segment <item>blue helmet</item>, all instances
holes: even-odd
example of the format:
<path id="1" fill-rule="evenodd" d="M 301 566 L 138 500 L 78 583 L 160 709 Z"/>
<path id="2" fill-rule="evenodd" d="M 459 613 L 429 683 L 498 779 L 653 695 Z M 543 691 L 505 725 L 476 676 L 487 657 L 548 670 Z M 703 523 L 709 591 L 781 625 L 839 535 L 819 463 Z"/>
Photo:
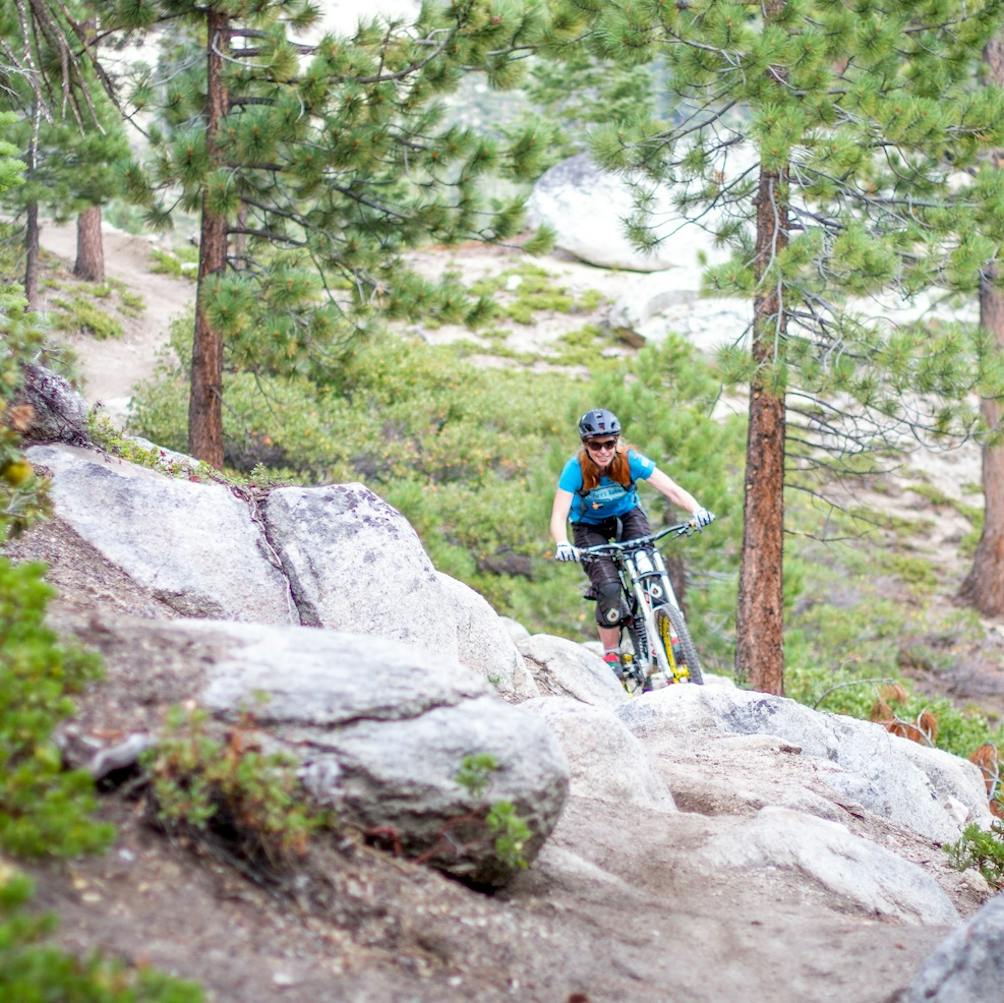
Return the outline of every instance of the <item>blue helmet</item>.
<path id="1" fill-rule="evenodd" d="M 619 435 L 621 431 L 620 421 L 611 411 L 604 409 L 593 409 L 583 414 L 579 421 L 578 426 L 580 437 L 583 440 L 603 435 Z"/>

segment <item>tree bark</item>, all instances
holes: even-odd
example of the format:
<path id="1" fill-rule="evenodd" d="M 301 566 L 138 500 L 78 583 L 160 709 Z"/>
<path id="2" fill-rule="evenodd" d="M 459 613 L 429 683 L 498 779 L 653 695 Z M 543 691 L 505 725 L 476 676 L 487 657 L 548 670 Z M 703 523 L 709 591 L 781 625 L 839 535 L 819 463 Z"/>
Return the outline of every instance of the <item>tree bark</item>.
<path id="1" fill-rule="evenodd" d="M 764 277 L 788 239 L 787 170 L 767 170 L 761 165 L 756 202 L 756 245 L 755 272 L 757 279 L 751 352 L 757 368 L 750 390 L 744 495 L 744 519 L 737 609 L 736 670 L 755 690 L 783 695 L 783 564 L 785 409 L 784 394 L 772 387 L 775 364 L 781 361 L 787 319 L 780 285 Z M 785 6 L 784 0 L 771 0 L 764 9 L 767 20 L 775 19 Z M 769 72 L 777 78 L 782 71 L 774 67 Z"/>
<path id="2" fill-rule="evenodd" d="M 201 217 L 199 265 L 189 404 L 189 450 L 191 455 L 217 468 L 223 467 L 224 458 L 222 418 L 222 333 L 211 324 L 206 307 L 211 279 L 224 273 L 227 259 L 227 238 L 228 222 L 226 216 L 212 211 L 208 199 L 204 194 Z M 227 95 L 223 77 L 223 56 L 228 45 L 229 20 L 226 14 L 211 10 L 207 14 L 208 41 L 207 50 L 207 144 L 210 161 L 215 166 L 220 160 L 218 137 L 227 106 Z"/>
<path id="3" fill-rule="evenodd" d="M 77 243 L 76 258 L 73 270 L 74 275 L 86 281 L 101 282 L 105 281 L 105 267 L 101 226 L 102 215 L 100 206 L 95 205 L 88 208 L 77 216 Z"/>
<path id="4" fill-rule="evenodd" d="M 1004 616 L 1004 445 L 984 445 L 982 452 L 982 483 L 984 499 L 984 520 L 981 536 L 975 552 L 972 566 L 960 589 L 960 597 L 988 616 Z M 980 324 L 993 338 L 997 348 L 1004 352 L 1004 292 L 998 284 L 1001 277 L 999 260 L 986 265 L 980 279 Z M 1004 86 L 1004 33 L 994 38 L 985 48 L 983 56 L 990 82 Z M 982 399 L 980 411 L 989 429 L 996 428 L 1002 417 L 1001 405 L 997 400 Z M 996 150 L 994 156 L 995 167 L 1004 171 L 1004 151 Z"/>
<path id="5" fill-rule="evenodd" d="M 26 251 L 24 285 L 24 291 L 28 309 L 34 311 L 38 309 L 39 305 L 38 285 L 40 252 L 39 235 L 39 217 L 38 204 L 35 200 L 27 204 L 26 215 L 25 247 Z"/>
<path id="6" fill-rule="evenodd" d="M 86 281 L 97 282 L 105 282 L 105 268 L 101 222 L 102 215 L 100 205 L 92 205 L 79 214 L 77 220 L 77 237 L 76 258 L 73 270 L 75 276 Z M 91 54 L 97 55 L 95 38 L 96 32 L 96 20 L 88 19 L 80 23 L 81 37 L 91 45 Z"/>
<path id="7" fill-rule="evenodd" d="M 33 311 L 38 309 L 39 304 L 38 287 L 40 252 L 39 235 L 39 209 L 37 200 L 33 199 L 26 205 L 24 292 L 28 309 Z M 41 113 L 41 109 L 37 97 L 33 105 L 32 122 L 32 129 L 26 157 L 27 177 L 31 182 L 37 166 L 38 135 Z"/>

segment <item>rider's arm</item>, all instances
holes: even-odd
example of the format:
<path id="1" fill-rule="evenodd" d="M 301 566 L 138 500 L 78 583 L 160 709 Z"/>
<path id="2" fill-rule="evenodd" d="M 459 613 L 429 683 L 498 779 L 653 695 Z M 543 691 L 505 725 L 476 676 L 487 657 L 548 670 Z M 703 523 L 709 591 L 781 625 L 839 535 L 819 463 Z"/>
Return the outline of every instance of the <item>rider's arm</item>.
<path id="1" fill-rule="evenodd" d="M 651 485 L 671 502 L 692 514 L 701 507 L 694 497 L 658 468 L 655 468 L 647 480 Z"/>
<path id="2" fill-rule="evenodd" d="M 555 544 L 568 543 L 567 521 L 573 498 L 574 493 L 558 488 L 555 494 L 550 522 L 550 533 Z"/>

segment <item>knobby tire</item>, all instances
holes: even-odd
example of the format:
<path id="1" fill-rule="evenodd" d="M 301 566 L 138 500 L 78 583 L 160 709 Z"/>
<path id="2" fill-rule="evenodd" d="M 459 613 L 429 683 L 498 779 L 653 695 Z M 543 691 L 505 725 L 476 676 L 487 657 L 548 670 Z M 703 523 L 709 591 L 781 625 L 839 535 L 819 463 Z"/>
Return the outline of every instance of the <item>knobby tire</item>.
<path id="1" fill-rule="evenodd" d="M 671 623 L 678 640 L 679 649 L 682 656 L 682 660 L 688 669 L 690 682 L 697 685 L 704 685 L 703 675 L 696 649 L 693 642 L 681 611 L 670 604 L 666 604 L 657 608 L 654 612 L 656 627 L 657 643 L 662 644 L 664 633 L 658 626 L 661 618 L 666 617 Z M 675 662 L 672 652 L 667 652 L 668 657 L 671 664 Z"/>

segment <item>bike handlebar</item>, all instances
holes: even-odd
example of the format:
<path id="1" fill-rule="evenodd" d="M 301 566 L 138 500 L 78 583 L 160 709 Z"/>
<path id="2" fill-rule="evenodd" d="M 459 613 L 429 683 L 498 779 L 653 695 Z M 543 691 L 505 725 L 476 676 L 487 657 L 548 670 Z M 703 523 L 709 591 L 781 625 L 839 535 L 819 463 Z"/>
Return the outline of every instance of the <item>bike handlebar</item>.
<path id="1" fill-rule="evenodd" d="M 693 519 L 665 527 L 656 533 L 623 541 L 617 541 L 586 548 L 574 548 L 578 560 L 607 556 L 614 554 L 641 549 L 671 534 L 678 536 L 688 535 L 699 530 L 696 520 Z"/>

